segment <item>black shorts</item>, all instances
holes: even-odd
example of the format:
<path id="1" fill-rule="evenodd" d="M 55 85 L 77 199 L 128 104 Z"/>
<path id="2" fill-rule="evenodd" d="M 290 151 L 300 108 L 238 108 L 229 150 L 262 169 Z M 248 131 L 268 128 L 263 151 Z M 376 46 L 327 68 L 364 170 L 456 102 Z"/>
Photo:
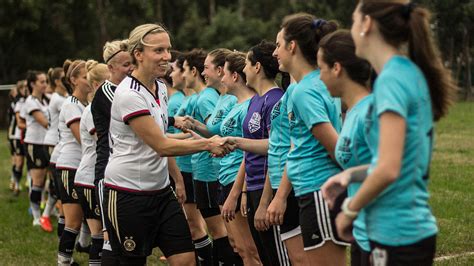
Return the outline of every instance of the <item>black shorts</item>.
<path id="1" fill-rule="evenodd" d="M 11 140 L 11 143 L 14 155 L 19 156 L 24 156 L 26 155 L 25 150 L 25 145 L 21 143 L 21 140 L 17 139 L 13 139 L 15 140 Z"/>
<path id="2" fill-rule="evenodd" d="M 188 172 L 181 172 L 183 178 L 186 194 L 186 199 L 185 203 L 196 203 L 195 195 L 194 190 L 194 183 L 192 173 Z"/>
<path id="3" fill-rule="evenodd" d="M 370 266 L 370 252 L 368 252 L 363 249 L 358 245 L 356 241 L 354 241 L 351 246 L 351 266 Z"/>
<path id="4" fill-rule="evenodd" d="M 113 252 L 122 257 L 145 258 L 151 254 L 153 248 L 159 247 L 165 256 L 168 257 L 177 254 L 194 251 L 194 247 L 188 225 L 184 213 L 171 188 L 167 187 L 155 194 L 150 195 L 136 194 L 120 191 L 106 187 L 104 193 L 104 210 L 109 219 L 105 219 L 107 230 L 112 248 Z"/>
<path id="5" fill-rule="evenodd" d="M 76 170 L 68 169 L 57 169 L 59 173 L 58 188 L 61 201 L 62 204 L 69 204 L 73 203 L 76 204 L 80 204 L 79 198 L 78 194 L 74 185 L 74 181 L 76 173 Z"/>
<path id="6" fill-rule="evenodd" d="M 43 169 L 48 167 L 49 163 L 49 157 L 47 152 L 47 148 L 45 145 L 33 144 L 26 144 L 27 152 L 27 165 L 28 169 Z"/>
<path id="7" fill-rule="evenodd" d="M 225 186 L 224 186 L 221 184 L 219 184 L 218 191 L 218 203 L 220 206 L 224 205 L 225 202 L 231 191 L 234 184 L 234 182 L 233 182 L 229 184 Z M 236 212 L 240 212 L 241 200 L 241 195 L 239 195 L 236 206 Z"/>
<path id="8" fill-rule="evenodd" d="M 220 211 L 218 201 L 218 188 L 219 184 L 218 181 L 206 182 L 195 180 L 194 179 L 195 196 L 197 207 L 200 211 L 203 217 L 203 218 L 207 218 L 221 214 Z"/>
<path id="9" fill-rule="evenodd" d="M 52 166 L 54 165 L 50 164 L 50 169 L 52 177 L 52 180 L 51 180 L 54 184 L 54 193 L 57 199 L 60 199 L 60 187 L 62 186 L 61 177 L 61 170 L 58 169 Z"/>
<path id="10" fill-rule="evenodd" d="M 316 191 L 301 196 L 298 198 L 300 223 L 304 247 L 305 251 L 311 250 L 323 246 L 326 241 L 332 241 L 335 245 L 348 246 L 351 245 L 338 237 L 335 220 L 340 210 L 340 204 L 336 203 L 336 207 L 330 210 L 322 195 L 322 191 Z M 346 195 L 341 195 L 338 199 L 342 202 Z"/>
<path id="11" fill-rule="evenodd" d="M 252 236 L 257 248 L 257 250 L 262 261 L 263 265 L 290 265 L 290 263 L 285 244 L 281 239 L 278 226 L 271 226 L 267 231 L 257 231 L 254 225 L 254 221 L 255 213 L 259 205 L 263 190 L 247 191 L 247 205 L 248 209 L 247 214 L 247 218 Z"/>
<path id="12" fill-rule="evenodd" d="M 96 198 L 96 193 L 95 188 L 76 185 L 75 186 L 84 215 L 84 218 L 89 219 L 93 219 L 100 220 L 100 210 L 97 199 Z"/>
<path id="13" fill-rule="evenodd" d="M 283 223 L 279 227 L 282 241 L 284 241 L 301 234 L 301 229 L 299 221 L 299 212 L 298 201 L 295 195 L 293 189 L 287 197 L 287 205 L 285 213 L 284 212 Z M 273 195 L 275 195 L 277 190 L 273 190 Z"/>
<path id="14" fill-rule="evenodd" d="M 410 245 L 393 247 L 380 244 L 373 241 L 370 241 L 372 251 L 370 256 L 371 256 L 372 265 L 377 266 L 391 266 L 406 265 L 429 266 L 433 265 L 433 262 L 436 249 L 436 235 L 435 235 Z"/>
<path id="15" fill-rule="evenodd" d="M 13 139 L 8 139 L 9 145 L 10 154 L 11 156 L 15 155 L 15 148 L 14 144 L 15 140 Z"/>

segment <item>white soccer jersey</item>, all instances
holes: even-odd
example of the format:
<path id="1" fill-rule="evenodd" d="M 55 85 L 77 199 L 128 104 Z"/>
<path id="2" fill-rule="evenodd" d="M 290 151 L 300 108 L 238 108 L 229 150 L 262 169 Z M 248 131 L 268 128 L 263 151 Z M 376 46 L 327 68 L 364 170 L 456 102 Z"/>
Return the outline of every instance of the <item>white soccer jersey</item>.
<path id="1" fill-rule="evenodd" d="M 154 150 L 138 137 L 128 124 L 128 121 L 136 117 L 144 115 L 151 115 L 154 120 L 158 125 L 164 135 L 167 128 L 167 99 L 166 86 L 161 81 L 156 81 L 157 91 L 156 96 L 152 93 L 136 79 L 132 77 L 126 77 L 116 89 L 114 98 L 111 109 L 110 133 L 110 139 L 112 144 L 110 159 L 105 171 L 105 185 L 120 190 L 135 192 L 151 192 L 162 189 L 169 185 L 169 178 L 167 161 L 167 157 L 161 157 Z"/>
<path id="2" fill-rule="evenodd" d="M 24 142 L 30 144 L 38 144 L 42 145 L 44 140 L 45 135 L 47 131 L 41 124 L 37 122 L 33 115 L 34 112 L 39 111 L 43 114 L 46 119 L 48 119 L 48 114 L 47 107 L 48 109 L 48 104 L 46 99 L 39 99 L 31 95 L 29 95 L 24 104 L 24 117 L 26 121 L 26 125 L 27 129 L 25 136 Z"/>
<path id="3" fill-rule="evenodd" d="M 85 107 L 75 96 L 69 96 L 64 102 L 61 108 L 59 116 L 59 125 L 58 123 L 60 144 L 62 145 L 56 164 L 56 167 L 62 169 L 77 169 L 80 163 L 82 154 L 81 145 L 77 141 L 71 131 L 69 127 L 72 123 L 80 121 L 83 111 Z"/>
<path id="4" fill-rule="evenodd" d="M 91 111 L 91 105 L 89 105 L 85 108 L 81 117 L 80 128 L 81 141 L 82 153 L 82 158 L 78 170 L 77 170 L 74 183 L 83 186 L 94 188 L 94 177 L 96 157 L 97 157 L 96 150 L 96 141 L 95 128 Z"/>
<path id="5" fill-rule="evenodd" d="M 15 113 L 15 117 L 13 119 L 17 120 L 16 119 L 16 113 L 20 112 L 21 108 L 25 102 L 25 98 L 21 98 L 15 103 L 15 107 L 13 107 L 13 112 Z M 16 121 L 15 134 L 13 134 L 9 137 L 12 139 L 21 139 L 21 130 L 22 129 L 18 128 L 18 121 Z"/>
<path id="6" fill-rule="evenodd" d="M 55 93 L 52 94 L 48 109 L 50 125 L 48 129 L 44 140 L 44 144 L 47 145 L 54 146 L 58 143 L 59 139 L 59 135 L 58 126 L 60 109 L 66 98 L 55 92 Z"/>

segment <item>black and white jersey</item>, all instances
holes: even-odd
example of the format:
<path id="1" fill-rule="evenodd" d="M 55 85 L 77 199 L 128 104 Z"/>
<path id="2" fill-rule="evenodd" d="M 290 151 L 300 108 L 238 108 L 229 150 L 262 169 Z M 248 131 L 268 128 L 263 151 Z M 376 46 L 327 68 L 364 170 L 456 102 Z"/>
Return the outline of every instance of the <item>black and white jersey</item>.
<path id="1" fill-rule="evenodd" d="M 49 118 L 49 123 L 50 125 L 47 131 L 45 136 L 44 143 L 46 145 L 55 146 L 59 141 L 59 135 L 58 126 L 60 109 L 66 98 L 56 92 L 52 94 L 49 104 L 48 108 Z"/>
<path id="2" fill-rule="evenodd" d="M 18 138 L 14 138 L 16 137 L 16 131 L 18 130 L 17 126 L 17 122 L 15 112 L 16 99 L 10 103 L 8 110 L 8 139 L 12 140 Z"/>
<path id="3" fill-rule="evenodd" d="M 64 102 L 61 108 L 59 116 L 59 120 L 58 127 L 59 129 L 61 149 L 56 163 L 56 167 L 62 169 L 69 169 L 76 170 L 80 163 L 82 155 L 81 146 L 77 141 L 71 131 L 69 127 L 72 123 L 76 122 L 80 122 L 81 117 L 85 106 L 74 96 L 69 96 Z"/>
<path id="4" fill-rule="evenodd" d="M 88 105 L 84 110 L 81 117 L 80 126 L 80 131 L 82 152 L 82 156 L 80 164 L 77 170 L 74 183 L 79 185 L 87 187 L 94 188 L 94 170 L 96 158 L 96 141 L 95 128 L 92 117 L 91 110 L 91 105 Z"/>
<path id="5" fill-rule="evenodd" d="M 133 77 L 126 77 L 117 88 L 115 94 L 111 109 L 110 134 L 112 146 L 110 159 L 105 171 L 105 185 L 114 189 L 133 192 L 151 192 L 162 189 L 169 185 L 168 162 L 167 157 L 161 157 L 149 146 L 141 139 L 136 134 L 128 124 L 130 120 L 139 116 L 147 115 L 151 115 L 154 120 L 164 135 L 168 126 L 167 105 L 167 97 L 166 86 L 161 82 L 157 80 L 156 83 L 157 90 L 155 95 Z"/>
<path id="6" fill-rule="evenodd" d="M 117 85 L 107 80 L 98 88 L 91 104 L 91 111 L 96 131 L 97 138 L 96 149 L 97 158 L 95 164 L 95 180 L 97 181 L 104 178 L 104 173 L 109 159 L 110 151 L 109 134 L 110 118 L 110 114 L 112 103 Z"/>
<path id="7" fill-rule="evenodd" d="M 42 113 L 47 120 L 48 118 L 48 104 L 47 99 L 44 98 L 40 99 L 30 95 L 26 100 L 23 107 L 24 109 L 24 117 L 26 121 L 26 125 L 27 129 L 25 136 L 24 142 L 30 144 L 37 144 L 42 145 L 47 131 L 47 129 L 45 128 L 34 118 L 33 113 L 38 111 Z"/>

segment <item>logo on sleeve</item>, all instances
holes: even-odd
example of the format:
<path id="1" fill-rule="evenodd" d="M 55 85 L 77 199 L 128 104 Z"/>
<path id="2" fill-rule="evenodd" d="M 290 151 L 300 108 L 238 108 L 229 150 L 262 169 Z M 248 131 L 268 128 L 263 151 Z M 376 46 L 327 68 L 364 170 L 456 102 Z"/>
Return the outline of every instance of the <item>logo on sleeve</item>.
<path id="1" fill-rule="evenodd" d="M 250 133 L 254 133 L 258 131 L 261 127 L 261 117 L 260 113 L 256 112 L 254 112 L 251 117 L 251 118 L 248 123 L 248 126 Z"/>
<path id="2" fill-rule="evenodd" d="M 221 110 L 218 110 L 212 122 L 212 125 L 215 125 L 219 123 L 224 117 L 224 110 L 220 109 Z"/>
<path id="3" fill-rule="evenodd" d="M 342 142 L 342 145 L 339 146 L 337 152 L 337 160 L 343 164 L 347 164 L 351 159 L 352 158 L 352 154 L 350 149 L 351 143 L 351 139 L 347 137 L 344 136 L 340 141 Z"/>

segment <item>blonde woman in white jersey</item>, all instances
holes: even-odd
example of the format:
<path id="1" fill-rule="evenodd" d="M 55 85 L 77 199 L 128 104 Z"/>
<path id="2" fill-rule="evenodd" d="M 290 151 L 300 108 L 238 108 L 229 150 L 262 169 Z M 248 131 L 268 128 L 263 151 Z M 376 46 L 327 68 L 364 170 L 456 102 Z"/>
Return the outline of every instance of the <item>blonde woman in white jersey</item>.
<path id="1" fill-rule="evenodd" d="M 91 105 L 89 104 L 84 110 L 81 117 L 80 126 L 80 132 L 82 152 L 82 158 L 75 177 L 74 183 L 84 215 L 91 232 L 92 244 L 89 251 L 89 265 L 101 265 L 101 254 L 103 243 L 102 223 L 100 217 L 100 210 L 98 202 L 96 198 L 96 191 L 94 183 L 94 174 L 96 158 L 96 144 L 97 136 L 91 112 Z M 89 85 L 93 88 L 93 92 L 89 94 L 89 100 L 92 100 L 96 91 L 105 80 L 109 78 L 110 74 L 106 64 L 100 64 L 94 60 L 89 60 L 86 62 L 87 78 Z"/>
<path id="2" fill-rule="evenodd" d="M 61 171 L 61 178 L 59 188 L 60 196 L 65 216 L 65 228 L 60 238 L 58 252 L 58 265 L 69 265 L 72 261 L 72 253 L 74 248 L 75 240 L 82 223 L 83 215 L 78 196 L 74 183 L 75 175 L 80 163 L 82 155 L 79 129 L 81 116 L 86 105 L 88 105 L 87 96 L 91 90 L 86 78 L 86 74 L 85 61 L 79 60 L 72 61 L 67 60 L 64 65 L 64 70 L 67 82 L 69 82 L 73 89 L 72 95 L 65 100 L 61 108 L 58 127 L 60 134 L 60 144 L 62 147 L 56 164 L 56 168 Z"/>
<path id="3" fill-rule="evenodd" d="M 40 210 L 41 195 L 43 190 L 48 163 L 48 155 L 43 142 L 47 129 L 49 125 L 47 112 L 48 102 L 44 94 L 47 85 L 45 73 L 34 71 L 29 71 L 27 75 L 27 86 L 30 92 L 30 96 L 26 100 L 23 106 L 24 112 L 23 117 L 25 118 L 27 131 L 26 132 L 24 141 L 27 149 L 27 164 L 31 175 L 30 204 L 34 220 L 33 221 L 33 226 L 39 226 L 41 213 Z"/>
<path id="4" fill-rule="evenodd" d="M 168 126 L 166 86 L 157 79 L 164 76 L 169 66 L 171 44 L 168 33 L 160 26 L 155 24 L 146 24 L 137 27 L 130 33 L 129 42 L 132 60 L 136 67 L 130 76 L 126 77 L 117 87 L 111 110 L 110 133 L 112 146 L 110 160 L 106 168 L 105 177 L 104 209 L 109 219 L 107 226 L 112 249 L 119 258 L 121 264 L 134 265 L 145 265 L 147 256 L 151 254 L 153 247 L 159 247 L 170 265 L 194 265 L 194 247 L 184 213 L 173 192 L 170 187 L 167 156 L 174 156 L 206 151 L 222 155 L 227 151 L 222 147 L 221 139 L 179 140 L 167 138 L 165 132 Z"/>

